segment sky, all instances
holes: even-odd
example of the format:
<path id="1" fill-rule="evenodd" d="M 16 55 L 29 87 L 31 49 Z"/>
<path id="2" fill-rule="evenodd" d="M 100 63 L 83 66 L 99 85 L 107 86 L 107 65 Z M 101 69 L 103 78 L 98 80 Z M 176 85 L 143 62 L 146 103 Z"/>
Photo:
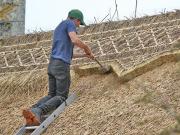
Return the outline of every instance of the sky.
<path id="1" fill-rule="evenodd" d="M 84 20 L 87 25 L 90 24 L 97 22 L 112 20 L 123 20 L 127 18 L 131 18 L 135 16 L 135 8 L 136 0 L 116 0 L 117 5 L 117 9 L 116 7 L 115 0 L 61 0 L 26 0 L 26 8 L 25 29 L 26 33 L 29 33 L 35 31 L 42 31 L 40 30 L 46 31 L 53 30 L 61 21 L 66 19 L 67 17 L 68 12 L 72 9 L 78 9 L 82 11 L 84 15 Z M 141 17 L 147 15 L 152 15 L 161 13 L 165 11 L 165 12 L 170 11 L 174 11 L 174 9 L 180 9 L 180 0 L 138 0 L 137 11 L 137 17 Z M 117 11 L 119 12 L 114 12 Z"/>

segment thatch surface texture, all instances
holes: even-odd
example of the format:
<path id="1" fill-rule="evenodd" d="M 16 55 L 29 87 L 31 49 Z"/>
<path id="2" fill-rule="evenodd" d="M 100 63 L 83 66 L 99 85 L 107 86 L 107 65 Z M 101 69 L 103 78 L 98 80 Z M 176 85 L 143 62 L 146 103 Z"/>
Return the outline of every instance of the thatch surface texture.
<path id="1" fill-rule="evenodd" d="M 180 102 L 179 98 L 180 80 L 180 62 L 174 62 L 165 64 L 130 81 L 122 85 L 113 74 L 105 75 L 93 74 L 90 76 L 83 76 L 78 78 L 73 73 L 71 91 L 76 92 L 78 96 L 77 100 L 64 111 L 60 116 L 47 130 L 44 134 L 51 135 L 79 135 L 83 134 L 87 135 L 106 134 L 112 135 L 113 134 L 122 135 L 136 134 L 140 135 L 147 134 L 157 134 L 163 131 L 163 130 L 176 124 L 176 119 L 168 113 L 170 108 L 174 107 L 175 111 L 179 112 L 179 106 Z M 1 120 L 0 129 L 1 129 L 0 134 L 12 134 L 23 124 L 23 118 L 21 114 L 22 109 L 28 107 L 37 101 L 41 97 L 47 94 L 47 79 L 46 70 L 40 70 L 42 71 L 27 73 L 20 73 L 6 75 L 6 77 L 2 76 L 0 79 L 1 91 L 0 93 L 2 97 L 0 103 L 1 112 L 0 122 Z M 164 109 L 165 104 L 167 107 Z"/>
<path id="2" fill-rule="evenodd" d="M 180 124 L 180 118 L 176 116 L 179 112 L 180 97 L 179 93 L 180 85 L 180 62 L 176 61 L 169 63 L 164 63 L 158 67 L 152 69 L 152 70 L 142 74 L 125 83 L 121 83 L 113 73 L 108 75 L 94 74 L 86 76 L 79 76 L 72 71 L 72 79 L 71 92 L 77 93 L 78 97 L 75 103 L 69 106 L 65 111 L 47 130 L 44 134 L 49 135 L 109 135 L 145 135 L 149 135 L 163 133 L 171 128 L 172 129 Z M 0 135 L 9 135 L 14 134 L 24 121 L 21 113 L 22 109 L 30 106 L 43 96 L 47 94 L 48 85 L 47 74 L 47 65 L 49 61 L 49 56 L 51 48 L 52 38 L 52 31 L 24 35 L 0 39 L 0 97 Z M 175 50 L 179 50 L 180 32 L 180 11 L 149 17 L 141 18 L 118 22 L 111 22 L 92 25 L 84 28 L 80 30 L 80 38 L 88 44 L 99 61 L 105 63 L 117 61 L 117 69 L 121 70 L 125 72 L 135 68 L 153 58 L 160 56 L 166 52 L 172 53 Z M 81 59 L 73 59 L 72 65 L 72 69 L 77 66 L 87 65 L 88 66 L 94 65 L 95 62 L 86 58 Z M 77 48 L 76 52 L 81 52 Z"/>

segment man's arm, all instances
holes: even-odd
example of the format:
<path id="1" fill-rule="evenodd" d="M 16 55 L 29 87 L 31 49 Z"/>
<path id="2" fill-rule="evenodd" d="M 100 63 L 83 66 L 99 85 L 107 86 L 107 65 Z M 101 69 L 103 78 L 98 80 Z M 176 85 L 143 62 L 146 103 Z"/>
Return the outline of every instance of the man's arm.
<path id="1" fill-rule="evenodd" d="M 71 40 L 73 44 L 80 48 L 84 49 L 84 53 L 85 51 L 86 56 L 88 56 L 88 57 L 93 59 L 94 57 L 90 48 L 80 40 L 75 32 L 69 32 L 69 35 Z"/>

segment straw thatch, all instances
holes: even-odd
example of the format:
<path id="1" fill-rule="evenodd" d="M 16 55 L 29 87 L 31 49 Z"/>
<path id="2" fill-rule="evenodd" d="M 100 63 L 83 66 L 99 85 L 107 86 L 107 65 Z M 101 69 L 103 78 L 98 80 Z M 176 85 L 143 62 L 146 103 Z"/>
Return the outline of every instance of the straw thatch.
<path id="1" fill-rule="evenodd" d="M 46 135 L 66 134 L 79 135 L 83 133 L 90 134 L 122 134 L 126 135 L 133 134 L 157 134 L 169 129 L 173 129 L 177 122 L 177 120 L 171 112 L 175 113 L 175 114 L 179 112 L 179 105 L 180 71 L 180 62 L 174 62 L 170 63 L 167 63 L 124 84 L 121 84 L 117 78 L 113 74 L 105 75 L 99 75 L 81 76 L 81 78 L 77 78 L 77 76 L 73 76 L 72 80 L 73 84 L 71 87 L 71 92 L 74 91 L 79 96 L 75 103 L 68 107 L 64 113 L 51 125 L 45 133 Z M 0 78 L 1 92 L 0 106 L 3 111 L 0 111 L 1 115 L 0 134 L 13 134 L 22 125 L 23 121 L 22 115 L 21 113 L 22 109 L 30 106 L 34 103 L 41 97 L 47 94 L 47 80 L 46 69 L 42 70 L 20 73 L 12 73 L 5 76 L 3 74 Z"/>
<path id="2" fill-rule="evenodd" d="M 150 16 L 146 16 L 141 18 L 137 18 L 135 19 L 131 18 L 127 20 L 120 21 L 114 22 L 113 21 L 105 22 L 94 24 L 90 24 L 89 26 L 85 27 L 79 29 L 79 34 L 81 35 L 100 32 L 111 30 L 122 29 L 131 27 L 135 27 L 143 25 L 147 25 L 154 24 L 158 26 L 159 25 L 164 25 L 162 24 L 158 24 L 158 22 L 164 22 L 172 20 L 176 20 L 180 19 L 180 11 L 178 10 L 174 11 L 176 12 L 163 13 L 158 15 Z M 36 42 L 43 40 L 50 40 L 52 37 L 52 32 L 54 31 L 45 32 L 41 31 L 43 32 L 35 32 L 31 34 L 28 34 L 20 36 L 14 36 L 0 39 L 0 45 L 2 46 L 19 44 L 23 44 L 27 43 Z"/>
<path id="3" fill-rule="evenodd" d="M 46 134 L 86 134 L 121 134 L 125 135 L 132 134 L 157 134 L 163 132 L 165 128 L 175 125 L 178 121 L 168 108 L 175 107 L 174 113 L 179 112 L 179 82 L 180 78 L 179 61 L 167 63 L 158 68 L 148 72 L 122 85 L 117 78 L 113 74 L 107 75 L 98 75 L 84 76 L 80 77 L 72 73 L 72 83 L 71 90 L 77 93 L 79 98 L 76 103 L 69 107 L 55 123 L 47 130 Z M 1 39 L 0 44 L 0 85 L 1 89 L 0 107 L 3 111 L 0 111 L 0 134 L 12 134 L 22 125 L 23 121 L 21 113 L 22 108 L 29 107 L 41 97 L 47 94 L 48 87 L 47 74 L 47 66 L 52 35 L 52 32 L 44 32 L 40 33 L 30 34 Z M 119 22 L 112 22 L 93 25 L 80 30 L 81 33 L 80 38 L 89 43 L 93 51 L 100 61 L 117 61 L 119 67 L 126 71 L 135 67 L 139 64 L 164 53 L 179 49 L 179 43 L 174 44 L 180 37 L 179 28 L 180 11 L 154 16 Z M 92 60 L 84 59 L 75 59 L 72 64 L 75 66 L 86 64 L 93 64 Z"/>

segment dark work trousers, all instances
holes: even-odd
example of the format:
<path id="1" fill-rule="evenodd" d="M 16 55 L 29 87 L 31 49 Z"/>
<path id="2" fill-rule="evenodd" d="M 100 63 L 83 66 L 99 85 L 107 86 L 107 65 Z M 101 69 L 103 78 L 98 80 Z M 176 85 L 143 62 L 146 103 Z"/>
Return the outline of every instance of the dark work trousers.
<path id="1" fill-rule="evenodd" d="M 36 104 L 31 107 L 34 108 L 40 108 L 42 109 L 42 113 L 45 114 L 55 109 L 60 105 L 62 104 L 62 102 L 66 100 L 68 96 L 70 84 L 70 65 L 62 61 L 63 60 L 55 59 L 51 58 L 48 67 L 49 86 L 49 90 L 48 95 L 39 100 Z"/>

